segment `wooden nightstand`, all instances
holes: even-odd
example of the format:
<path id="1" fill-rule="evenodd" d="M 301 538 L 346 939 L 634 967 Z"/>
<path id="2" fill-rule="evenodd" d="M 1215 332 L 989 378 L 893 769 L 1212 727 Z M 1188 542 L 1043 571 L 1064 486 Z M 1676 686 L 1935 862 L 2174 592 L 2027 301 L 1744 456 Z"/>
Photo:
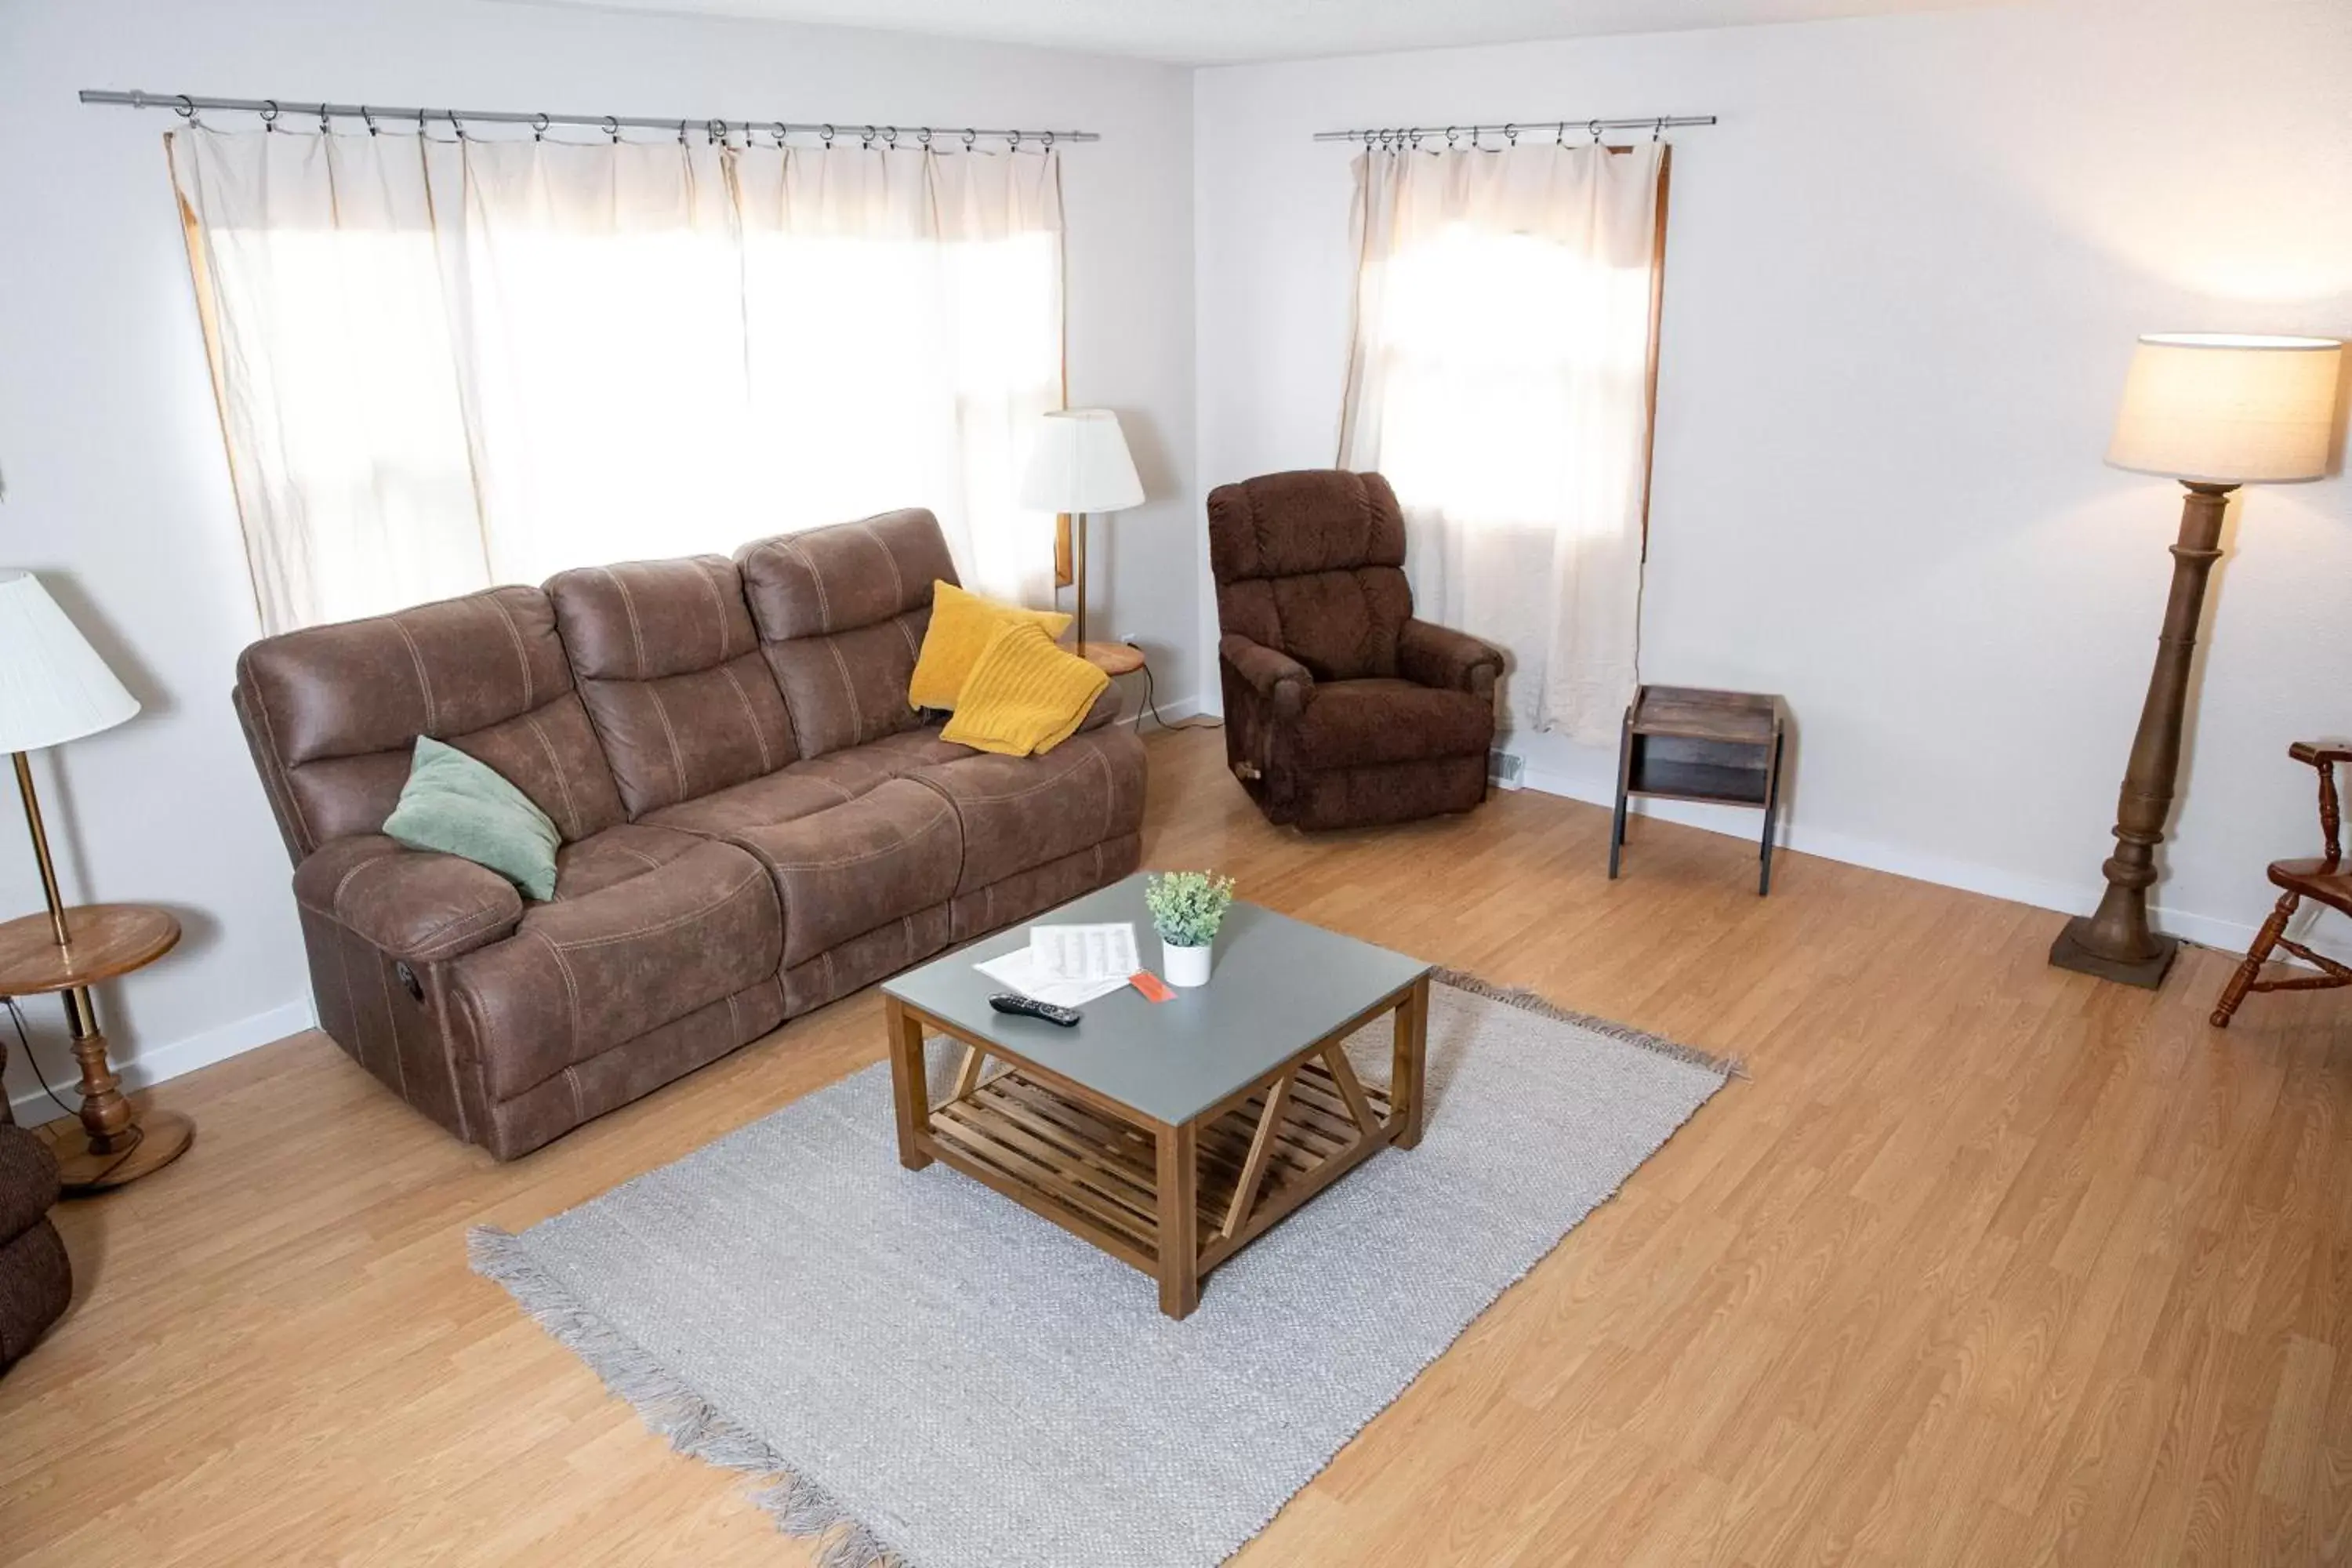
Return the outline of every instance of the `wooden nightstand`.
<path id="1" fill-rule="evenodd" d="M 1759 807 L 1763 811 L 1759 894 L 1768 895 L 1788 713 L 1784 700 L 1777 695 L 1657 686 L 1640 686 L 1623 721 L 1609 869 L 1612 880 L 1618 874 L 1631 795 Z"/>

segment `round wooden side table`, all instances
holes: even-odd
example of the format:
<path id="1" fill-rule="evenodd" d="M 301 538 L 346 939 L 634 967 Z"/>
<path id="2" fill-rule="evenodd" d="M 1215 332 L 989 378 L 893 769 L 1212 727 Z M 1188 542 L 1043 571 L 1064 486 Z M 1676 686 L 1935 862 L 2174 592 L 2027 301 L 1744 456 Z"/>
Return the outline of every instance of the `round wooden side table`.
<path id="1" fill-rule="evenodd" d="M 1129 644 L 1087 641 L 1077 647 L 1078 654 L 1114 678 L 1141 669 L 1146 660 L 1140 649 Z"/>
<path id="2" fill-rule="evenodd" d="M 79 1139 L 58 1121 L 41 1132 L 58 1161 L 68 1194 L 88 1194 L 123 1185 L 168 1163 L 187 1149 L 194 1136 L 194 1124 L 185 1115 L 153 1110 L 142 1116 L 121 1094 L 118 1077 L 111 1068 L 89 986 L 142 969 L 173 949 L 183 934 L 175 916 L 158 907 L 129 904 L 95 904 L 63 910 L 68 942 L 58 945 L 49 913 L 44 912 L 0 923 L 0 994 L 16 997 L 61 993 L 80 1075 Z"/>

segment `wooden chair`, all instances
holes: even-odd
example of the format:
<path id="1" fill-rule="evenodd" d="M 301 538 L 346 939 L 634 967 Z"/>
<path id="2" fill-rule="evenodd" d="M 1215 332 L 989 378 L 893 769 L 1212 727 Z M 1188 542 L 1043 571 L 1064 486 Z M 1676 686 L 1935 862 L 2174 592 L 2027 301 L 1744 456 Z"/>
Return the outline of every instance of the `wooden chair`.
<path id="1" fill-rule="evenodd" d="M 2245 959 L 2224 988 L 2210 1021 L 2215 1027 L 2225 1027 L 2249 992 L 2326 989 L 2352 985 L 2352 969 L 2284 937 L 2284 929 L 2303 899 L 2307 898 L 2347 915 L 2352 915 L 2352 866 L 2346 865 L 2340 841 L 2341 816 L 2334 773 L 2335 763 L 2352 761 L 2352 739 L 2296 742 L 2288 751 L 2292 759 L 2315 767 L 2319 781 L 2319 813 L 2325 846 L 2322 858 L 2276 861 L 2268 868 L 2269 879 L 2284 892 L 2259 931 Z M 2281 948 L 2317 968 L 2321 973 L 2263 981 L 2258 978 L 2273 948 Z"/>

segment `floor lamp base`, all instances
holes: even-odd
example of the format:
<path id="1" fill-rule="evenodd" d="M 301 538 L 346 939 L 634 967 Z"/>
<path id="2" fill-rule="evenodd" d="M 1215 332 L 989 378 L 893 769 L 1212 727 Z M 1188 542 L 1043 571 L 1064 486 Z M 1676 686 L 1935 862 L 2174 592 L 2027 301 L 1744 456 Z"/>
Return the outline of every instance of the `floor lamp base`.
<path id="1" fill-rule="evenodd" d="M 2092 917 L 2083 916 L 2069 920 L 2049 950 L 2052 965 L 2153 991 L 2159 987 L 2178 952 L 2178 939 L 2159 935 L 2154 939 L 2156 950 L 2152 955 L 2135 960 L 2110 957 L 2086 945 L 2084 937 Z"/>
<path id="2" fill-rule="evenodd" d="M 44 1132 L 60 1168 L 63 1189 L 68 1195 L 83 1195 L 121 1187 L 168 1164 L 187 1150 L 194 1138 L 194 1123 L 187 1116 L 169 1110 L 152 1110 L 145 1112 L 131 1131 L 110 1141 L 113 1146 L 103 1152 L 91 1149 L 89 1135 L 76 1121 L 61 1121 Z"/>

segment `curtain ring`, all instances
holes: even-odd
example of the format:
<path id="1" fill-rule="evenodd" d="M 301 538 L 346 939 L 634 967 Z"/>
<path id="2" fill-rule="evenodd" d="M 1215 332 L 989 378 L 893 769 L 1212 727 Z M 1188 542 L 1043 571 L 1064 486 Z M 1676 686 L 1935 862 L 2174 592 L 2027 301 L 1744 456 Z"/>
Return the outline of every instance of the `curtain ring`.
<path id="1" fill-rule="evenodd" d="M 715 118 L 706 122 L 707 145 L 726 147 L 729 132 L 726 121 Z"/>
<path id="2" fill-rule="evenodd" d="M 883 140 L 887 148 L 893 149 L 897 147 L 899 132 L 898 127 L 887 125 L 883 132 Z"/>
<path id="3" fill-rule="evenodd" d="M 1666 117 L 1662 116 L 1657 119 L 1654 126 L 1653 143 L 1658 142 L 1662 138 L 1663 132 L 1666 124 Z"/>
<path id="4" fill-rule="evenodd" d="M 319 134 L 322 137 L 331 135 L 331 125 L 326 104 L 322 102 L 319 106 L 318 113 L 319 126 Z"/>
<path id="5" fill-rule="evenodd" d="M 274 132 L 277 128 L 276 122 L 281 111 L 276 100 L 265 100 L 263 108 L 258 112 L 267 132 Z"/>
<path id="6" fill-rule="evenodd" d="M 1518 132 L 1518 129 L 1515 123 L 1507 123 L 1503 129 L 1507 142 L 1510 146 L 1515 147 Z"/>
<path id="7" fill-rule="evenodd" d="M 835 127 L 829 122 L 820 126 L 819 134 L 825 149 L 830 149 L 836 133 Z"/>
<path id="8" fill-rule="evenodd" d="M 381 135 L 381 131 L 369 107 L 363 104 L 360 106 L 361 115 L 371 137 Z"/>
<path id="9" fill-rule="evenodd" d="M 771 128 L 777 150 L 782 151 L 785 148 L 788 129 L 786 122 L 779 121 L 772 123 Z"/>
<path id="10" fill-rule="evenodd" d="M 928 151 L 931 148 L 933 138 L 932 129 L 927 126 L 919 128 L 917 134 L 919 142 L 923 150 Z"/>
<path id="11" fill-rule="evenodd" d="M 976 149 L 977 133 L 974 129 L 968 127 L 962 132 L 962 142 L 967 152 Z"/>
<path id="12" fill-rule="evenodd" d="M 678 145 L 682 148 L 687 147 L 688 121 L 682 120 L 678 122 L 677 139 Z"/>
<path id="13" fill-rule="evenodd" d="M 1592 144 L 1597 146 L 1602 143 L 1602 125 L 1599 118 L 1588 121 L 1587 129 L 1592 140 Z"/>
<path id="14" fill-rule="evenodd" d="M 1049 130 L 1042 133 L 1041 141 L 1042 148 L 1045 151 L 1050 152 L 1055 143 L 1055 133 Z"/>
<path id="15" fill-rule="evenodd" d="M 544 142 L 545 134 L 551 122 L 549 117 L 544 111 L 535 113 L 531 121 L 534 142 Z"/>
<path id="16" fill-rule="evenodd" d="M 457 140 L 461 142 L 467 140 L 467 134 L 462 121 L 454 111 L 445 110 L 453 129 Z"/>
<path id="17" fill-rule="evenodd" d="M 602 128 L 607 135 L 611 143 L 616 145 L 621 142 L 621 128 L 616 117 L 608 114 L 602 119 Z"/>
<path id="18" fill-rule="evenodd" d="M 1017 130 L 1006 132 L 1008 147 L 1008 152 L 1018 153 L 1023 138 L 1023 133 Z"/>
<path id="19" fill-rule="evenodd" d="M 192 98 L 185 94 L 176 95 L 177 100 L 174 111 L 185 121 L 193 125 L 196 120 L 196 107 Z"/>
<path id="20" fill-rule="evenodd" d="M 877 128 L 869 124 L 863 128 L 861 137 L 861 150 L 871 150 L 877 136 Z"/>
<path id="21" fill-rule="evenodd" d="M 1458 127 L 1449 126 L 1444 132 L 1447 146 L 1450 150 L 1454 147 L 1458 135 Z"/>

